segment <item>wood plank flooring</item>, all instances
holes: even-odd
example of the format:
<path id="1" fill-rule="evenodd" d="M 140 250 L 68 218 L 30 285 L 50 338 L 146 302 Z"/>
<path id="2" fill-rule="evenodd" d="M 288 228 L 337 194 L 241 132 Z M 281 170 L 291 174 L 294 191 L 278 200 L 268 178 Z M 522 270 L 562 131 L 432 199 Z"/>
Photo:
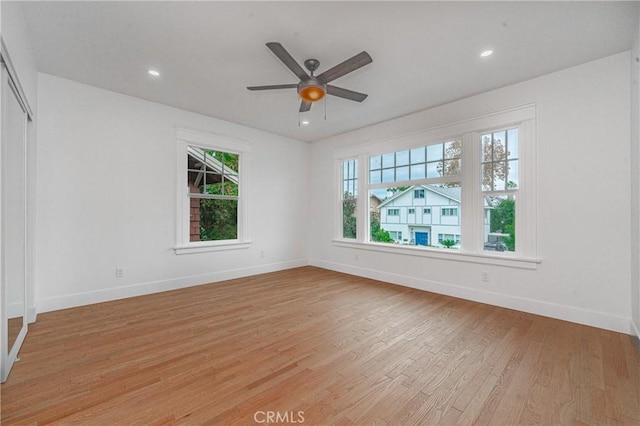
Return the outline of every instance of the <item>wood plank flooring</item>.
<path id="1" fill-rule="evenodd" d="M 1 386 L 2 424 L 88 424 L 92 425 L 173 424 L 329 424 L 426 425 L 613 424 L 640 425 L 640 361 L 629 336 L 547 318 L 392 285 L 312 267 L 302 268 L 44 314 L 32 326 L 8 381 Z"/>

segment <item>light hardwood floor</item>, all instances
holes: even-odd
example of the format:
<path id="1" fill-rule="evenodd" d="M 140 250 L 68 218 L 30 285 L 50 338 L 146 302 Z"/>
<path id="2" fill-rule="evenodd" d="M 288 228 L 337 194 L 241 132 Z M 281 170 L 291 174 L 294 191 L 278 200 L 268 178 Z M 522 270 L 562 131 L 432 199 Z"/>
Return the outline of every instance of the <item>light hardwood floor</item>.
<path id="1" fill-rule="evenodd" d="M 302 424 L 458 424 L 505 425 L 526 424 L 640 424 L 640 360 L 628 336 L 533 315 L 406 288 L 311 267 L 303 268 L 44 314 L 32 326 L 8 382 L 2 385 L 2 425 L 44 423 L 105 425 L 156 424 L 250 424 L 266 420 L 270 412 Z"/>

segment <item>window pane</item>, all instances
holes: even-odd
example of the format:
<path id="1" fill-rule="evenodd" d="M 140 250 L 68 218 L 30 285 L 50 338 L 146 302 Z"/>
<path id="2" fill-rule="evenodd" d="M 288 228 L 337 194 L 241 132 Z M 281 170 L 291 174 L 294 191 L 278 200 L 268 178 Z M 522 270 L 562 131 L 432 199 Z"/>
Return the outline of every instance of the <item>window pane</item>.
<path id="1" fill-rule="evenodd" d="M 370 171 L 370 183 L 374 184 L 377 183 L 381 183 L 381 171 L 379 170 L 372 170 L 374 171 Z"/>
<path id="2" fill-rule="evenodd" d="M 441 160 L 443 157 L 443 144 L 433 144 L 435 145 L 431 145 L 427 146 L 427 160 L 430 161 L 434 161 Z"/>
<path id="3" fill-rule="evenodd" d="M 444 154 L 446 159 L 457 158 L 461 157 L 461 143 L 458 141 L 451 141 L 453 142 L 449 142 L 445 143 L 445 150 Z"/>
<path id="4" fill-rule="evenodd" d="M 396 170 L 396 181 L 404 181 L 409 180 L 409 169 L 408 165 L 403 167 L 398 167 Z"/>
<path id="5" fill-rule="evenodd" d="M 238 211 L 238 200 L 199 199 L 199 214 L 191 213 L 191 232 L 190 241 L 211 241 L 237 239 Z M 199 233 L 194 232 L 199 229 Z M 194 203 L 192 200 L 192 207 Z"/>
<path id="6" fill-rule="evenodd" d="M 393 182 L 394 180 L 394 171 L 395 169 L 391 168 L 393 169 L 383 169 L 382 172 L 382 182 Z"/>
<path id="7" fill-rule="evenodd" d="M 222 152 L 217 152 L 217 160 L 221 162 L 224 166 L 225 174 L 230 173 L 236 173 L 239 169 L 239 155 L 237 154 Z"/>
<path id="8" fill-rule="evenodd" d="M 350 238 L 355 239 L 357 235 L 356 206 L 357 200 L 356 198 L 348 198 L 343 201 L 343 232 L 342 234 L 343 238 Z"/>
<path id="9" fill-rule="evenodd" d="M 416 148 L 411 150 L 411 164 L 422 163 L 424 163 L 426 158 L 425 155 L 425 148 L 423 147 L 419 147 L 421 148 Z"/>
<path id="10" fill-rule="evenodd" d="M 372 205 L 370 206 L 369 219 L 370 231 L 369 240 L 373 242 L 386 243 L 393 243 L 395 242 L 390 233 L 381 227 L 381 216 L 385 216 L 385 222 L 389 222 L 388 218 L 392 217 L 391 221 L 399 222 L 397 214 L 395 215 L 397 209 L 384 206 Z M 384 201 L 388 195 L 387 189 L 384 188 L 369 191 L 369 198 L 376 197 L 384 203 Z M 393 216 L 389 216 L 391 212 Z"/>
<path id="11" fill-rule="evenodd" d="M 404 151 L 400 151 L 396 153 L 396 166 L 404 166 L 409 164 L 409 152 L 410 151 L 406 150 Z"/>
<path id="12" fill-rule="evenodd" d="M 506 134 L 507 133 L 504 131 L 493 133 L 493 161 L 501 161 L 506 159 L 505 146 L 505 138 Z"/>
<path id="13" fill-rule="evenodd" d="M 486 163 L 482 165 L 482 187 L 483 191 L 489 191 L 493 190 L 493 163 Z"/>
<path id="14" fill-rule="evenodd" d="M 225 179 L 224 183 L 224 187 L 223 189 L 224 195 L 228 195 L 237 196 L 239 195 L 238 188 L 238 184 L 232 181 L 228 180 Z"/>
<path id="15" fill-rule="evenodd" d="M 460 168 L 460 159 L 455 159 L 451 160 L 445 160 L 444 163 L 444 172 L 445 176 L 450 176 L 459 175 L 461 171 Z"/>
<path id="16" fill-rule="evenodd" d="M 514 159 L 518 158 L 518 129 L 512 129 L 508 131 L 508 159 Z"/>
<path id="17" fill-rule="evenodd" d="M 412 165 L 411 168 L 411 174 L 410 178 L 413 179 L 424 179 L 425 177 L 425 164 L 419 164 L 417 165 Z"/>
<path id="18" fill-rule="evenodd" d="M 515 251 L 515 245 L 516 237 L 515 233 L 516 213 L 516 203 L 515 196 L 509 195 L 510 196 L 484 197 L 485 218 L 484 233 L 484 251 L 490 251 L 511 252 Z M 489 220 L 486 220 L 487 216 Z"/>
<path id="19" fill-rule="evenodd" d="M 507 166 L 507 162 L 500 162 L 496 163 L 493 163 L 493 189 L 497 191 L 505 190 L 506 188 Z"/>
<path id="20" fill-rule="evenodd" d="M 371 206 L 370 215 L 370 240 L 374 242 L 443 248 L 458 249 L 461 231 L 461 188 L 459 183 L 449 183 L 440 185 L 414 185 L 403 191 L 390 191 L 396 187 L 389 186 L 387 193 L 395 195 L 393 199 L 383 199 L 379 207 Z M 450 235 L 451 245 L 448 241 L 443 244 L 438 243 L 437 237 L 438 233 Z M 375 192 L 371 191 L 370 196 Z"/>
<path id="21" fill-rule="evenodd" d="M 395 160 L 394 162 L 395 154 L 396 153 L 387 153 L 382 156 L 382 167 L 387 168 L 396 166 L 395 165 Z"/>
<path id="22" fill-rule="evenodd" d="M 427 178 L 434 178 L 439 177 L 441 176 L 440 171 L 442 168 L 442 162 L 434 162 L 432 163 L 427 163 Z"/>
<path id="23" fill-rule="evenodd" d="M 482 162 L 487 162 L 492 161 L 493 155 L 493 147 L 491 138 L 491 134 L 485 134 L 487 135 L 482 135 L 481 139 L 482 141 Z"/>
<path id="24" fill-rule="evenodd" d="M 508 172 L 507 189 L 513 189 L 519 187 L 518 168 L 518 160 L 513 160 L 508 162 Z"/>
<path id="25" fill-rule="evenodd" d="M 382 166 L 382 156 L 378 155 L 376 156 L 371 156 L 370 159 L 370 169 L 373 170 L 380 169 Z"/>
<path id="26" fill-rule="evenodd" d="M 214 195 L 223 195 L 222 175 L 217 173 L 204 173 L 205 183 L 205 189 L 204 193 Z"/>

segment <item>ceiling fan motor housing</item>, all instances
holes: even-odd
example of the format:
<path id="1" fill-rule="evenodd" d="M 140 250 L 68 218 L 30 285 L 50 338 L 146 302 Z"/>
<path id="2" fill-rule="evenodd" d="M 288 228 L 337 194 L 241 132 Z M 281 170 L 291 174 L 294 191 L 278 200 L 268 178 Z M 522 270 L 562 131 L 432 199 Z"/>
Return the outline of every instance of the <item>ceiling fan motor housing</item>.
<path id="1" fill-rule="evenodd" d="M 308 79 L 299 83 L 297 89 L 299 96 L 304 100 L 308 102 L 315 102 L 320 100 L 324 97 L 326 92 L 325 85 L 320 81 L 316 78 L 312 76 Z"/>

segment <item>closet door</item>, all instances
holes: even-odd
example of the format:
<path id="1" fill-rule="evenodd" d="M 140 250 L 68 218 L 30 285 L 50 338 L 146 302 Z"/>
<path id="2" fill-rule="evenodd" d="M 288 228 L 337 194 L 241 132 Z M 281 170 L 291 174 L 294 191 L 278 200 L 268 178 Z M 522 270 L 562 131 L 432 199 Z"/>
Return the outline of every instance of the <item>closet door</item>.
<path id="1" fill-rule="evenodd" d="M 27 332 L 26 303 L 27 240 L 26 205 L 26 144 L 27 114 L 19 95 L 3 63 L 1 78 L 0 107 L 1 119 L 1 162 L 0 185 L 1 189 L 0 206 L 0 239 L 0 273 L 2 292 L 2 323 L 1 354 L 2 358 L 1 381 L 5 381 L 17 357 L 18 352 Z"/>

